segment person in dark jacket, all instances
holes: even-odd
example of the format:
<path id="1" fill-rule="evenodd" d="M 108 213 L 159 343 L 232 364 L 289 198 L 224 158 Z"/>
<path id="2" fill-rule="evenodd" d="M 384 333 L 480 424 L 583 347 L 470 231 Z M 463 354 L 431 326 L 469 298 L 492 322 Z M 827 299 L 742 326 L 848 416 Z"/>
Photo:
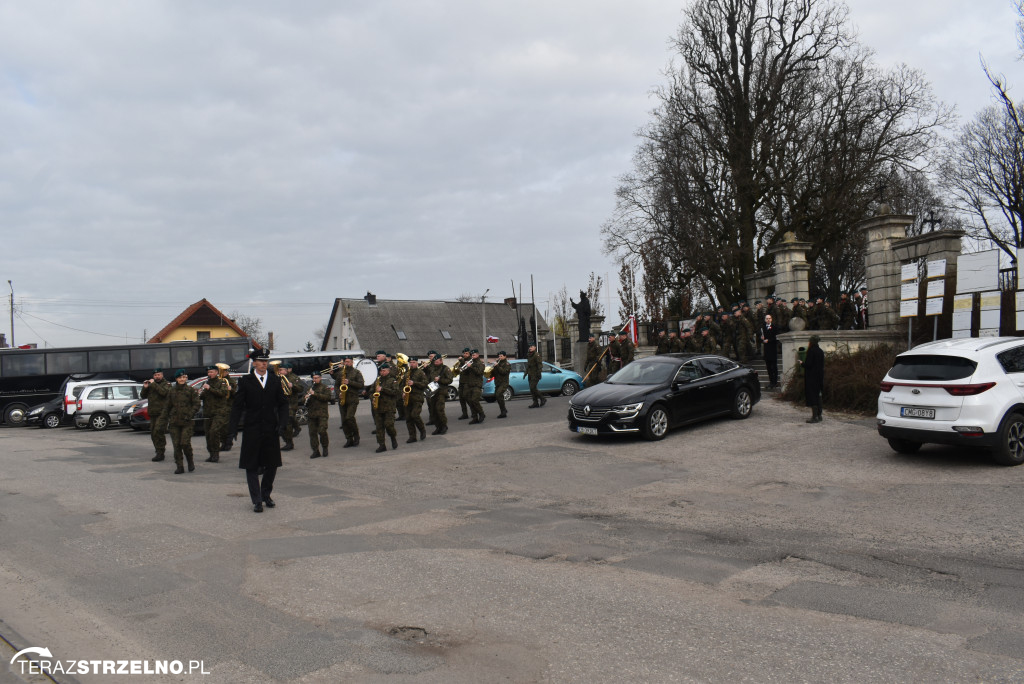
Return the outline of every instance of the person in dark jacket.
<path id="1" fill-rule="evenodd" d="M 777 339 L 778 329 L 774 324 L 771 314 L 765 314 L 764 318 L 764 322 L 761 326 L 759 333 L 759 338 L 763 347 L 764 359 L 769 380 L 769 389 L 775 389 L 778 385 L 778 343 Z"/>
<path id="2" fill-rule="evenodd" d="M 804 371 L 805 399 L 807 406 L 812 408 L 812 417 L 805 422 L 809 423 L 817 423 L 822 422 L 822 394 L 824 387 L 824 368 L 825 362 L 824 353 L 819 345 L 820 338 L 816 335 L 810 337 L 805 359 L 802 363 Z"/>
<path id="3" fill-rule="evenodd" d="M 262 513 L 265 505 L 271 509 L 276 505 L 271 496 L 277 468 L 282 465 L 280 439 L 289 418 L 289 404 L 283 392 L 280 376 L 268 372 L 269 354 L 265 349 L 251 353 L 253 372 L 241 379 L 233 402 L 228 431 L 230 435 L 235 435 L 244 412 L 243 436 L 238 467 L 245 470 L 250 496 L 256 513 Z M 262 470 L 262 483 L 259 477 Z"/>

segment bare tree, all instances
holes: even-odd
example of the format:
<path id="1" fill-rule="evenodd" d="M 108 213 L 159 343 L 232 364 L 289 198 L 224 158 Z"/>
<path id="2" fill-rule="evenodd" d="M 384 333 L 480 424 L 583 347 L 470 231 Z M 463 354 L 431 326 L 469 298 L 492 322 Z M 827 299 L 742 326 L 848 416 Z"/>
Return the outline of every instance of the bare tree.
<path id="1" fill-rule="evenodd" d="M 942 169 L 944 178 L 958 205 L 972 220 L 970 236 L 989 240 L 1015 260 L 1017 247 L 1024 246 L 1024 133 L 1018 123 L 1024 116 L 1024 106 L 1016 106 L 1014 116 L 1009 115 L 1004 107 L 990 106 L 978 113 L 973 121 L 965 125 L 959 138 L 952 144 Z"/>
<path id="2" fill-rule="evenodd" d="M 255 342 L 262 348 L 268 348 L 269 344 L 269 336 L 264 333 L 262 319 L 258 317 L 247 315 L 235 310 L 228 314 L 230 319 L 250 337 Z"/>
<path id="3" fill-rule="evenodd" d="M 627 322 L 631 315 L 635 315 L 639 319 L 646 318 L 646 313 L 642 305 L 640 292 L 637 285 L 635 265 L 622 261 L 619 274 L 620 286 L 617 293 L 619 298 L 620 304 L 618 312 L 623 323 Z"/>
<path id="4" fill-rule="evenodd" d="M 572 316 L 572 308 L 569 301 L 570 297 L 567 287 L 564 284 L 561 289 L 551 295 L 550 303 L 552 319 L 551 320 L 552 329 L 556 337 L 569 337 L 569 322 Z"/>
<path id="5" fill-rule="evenodd" d="M 591 317 L 604 315 L 604 308 L 600 299 L 601 291 L 604 285 L 604 279 L 592 271 L 589 276 L 586 292 L 591 305 Z"/>
<path id="6" fill-rule="evenodd" d="M 667 72 L 668 84 L 654 92 L 659 102 L 650 122 L 641 132 L 632 172 L 620 179 L 615 212 L 603 228 L 606 252 L 635 259 L 654 249 L 669 271 L 688 284 L 692 299 L 730 302 L 745 296 L 744 276 L 771 265 L 765 251 L 789 229 L 812 244 L 811 261 L 828 251 L 848 252 L 852 223 L 864 217 L 873 201 L 876 185 L 895 169 L 913 168 L 932 146 L 937 128 L 949 120 L 950 111 L 936 104 L 922 75 L 903 66 L 886 72 L 871 65 L 872 53 L 856 45 L 846 26 L 846 8 L 831 0 L 693 0 L 673 45 L 681 61 Z M 841 280 L 831 270 L 846 259 L 827 259 L 826 280 Z"/>

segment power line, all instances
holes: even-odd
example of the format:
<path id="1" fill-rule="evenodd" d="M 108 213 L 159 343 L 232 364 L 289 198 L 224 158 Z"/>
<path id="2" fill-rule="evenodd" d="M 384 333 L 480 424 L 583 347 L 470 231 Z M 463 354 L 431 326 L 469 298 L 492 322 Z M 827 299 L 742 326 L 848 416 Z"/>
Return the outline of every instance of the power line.
<path id="1" fill-rule="evenodd" d="M 25 321 L 21 313 L 16 312 L 17 317 L 21 320 L 23 324 L 31 330 L 33 334 L 43 340 L 44 346 L 49 346 L 48 341 L 41 335 L 36 331 L 32 327 L 27 321 Z"/>
<path id="2" fill-rule="evenodd" d="M 80 329 L 50 321 L 34 315 L 26 313 L 23 314 L 25 315 L 52 325 L 78 332 L 120 339 L 124 339 L 124 335 L 115 335 L 106 333 L 102 333 Z M 17 315 L 24 320 L 22 317 L 22 312 Z"/>

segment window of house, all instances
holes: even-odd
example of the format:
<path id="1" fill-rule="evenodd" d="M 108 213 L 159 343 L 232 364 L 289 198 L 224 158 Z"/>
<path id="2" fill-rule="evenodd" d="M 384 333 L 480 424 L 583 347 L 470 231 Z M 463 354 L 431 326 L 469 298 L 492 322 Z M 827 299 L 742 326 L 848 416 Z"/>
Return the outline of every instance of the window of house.
<path id="1" fill-rule="evenodd" d="M 443 339 L 447 340 L 451 340 L 452 338 L 450 332 L 446 330 L 440 330 L 441 335 Z"/>
<path id="2" fill-rule="evenodd" d="M 211 338 L 211 331 L 197 331 L 197 341 L 209 341 Z"/>
<path id="3" fill-rule="evenodd" d="M 395 330 L 396 334 L 399 340 L 400 340 L 404 341 L 408 339 L 406 334 L 401 330 Z"/>

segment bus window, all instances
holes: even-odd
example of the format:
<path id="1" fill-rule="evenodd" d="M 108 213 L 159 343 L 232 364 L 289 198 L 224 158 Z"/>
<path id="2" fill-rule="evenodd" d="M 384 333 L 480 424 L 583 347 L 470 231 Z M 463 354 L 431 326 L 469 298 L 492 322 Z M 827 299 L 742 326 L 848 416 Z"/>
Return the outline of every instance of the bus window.
<path id="1" fill-rule="evenodd" d="M 89 352 L 89 372 L 126 372 L 129 367 L 129 352 L 126 348 L 125 350 L 115 350 L 95 351 Z"/>
<path id="2" fill-rule="evenodd" d="M 247 360 L 248 356 L 248 344 L 243 344 L 239 345 L 233 345 L 203 346 L 203 366 L 213 365 L 219 362 L 233 366 Z"/>
<path id="3" fill-rule="evenodd" d="M 46 354 L 46 362 L 47 374 L 67 374 L 88 372 L 87 352 L 82 351 L 80 352 L 59 352 Z"/>
<path id="4" fill-rule="evenodd" d="M 167 348 L 154 345 L 150 348 L 134 349 L 131 350 L 131 369 L 135 370 L 150 371 L 157 368 L 170 369 L 170 354 Z"/>
<path id="5" fill-rule="evenodd" d="M 188 346 L 172 346 L 169 350 L 171 354 L 171 360 L 170 367 L 176 369 L 180 368 L 199 367 L 199 347 L 190 345 Z"/>
<path id="6" fill-rule="evenodd" d="M 2 357 L 3 376 L 10 377 L 40 375 L 44 374 L 44 353 L 24 353 L 14 352 L 4 354 Z"/>

